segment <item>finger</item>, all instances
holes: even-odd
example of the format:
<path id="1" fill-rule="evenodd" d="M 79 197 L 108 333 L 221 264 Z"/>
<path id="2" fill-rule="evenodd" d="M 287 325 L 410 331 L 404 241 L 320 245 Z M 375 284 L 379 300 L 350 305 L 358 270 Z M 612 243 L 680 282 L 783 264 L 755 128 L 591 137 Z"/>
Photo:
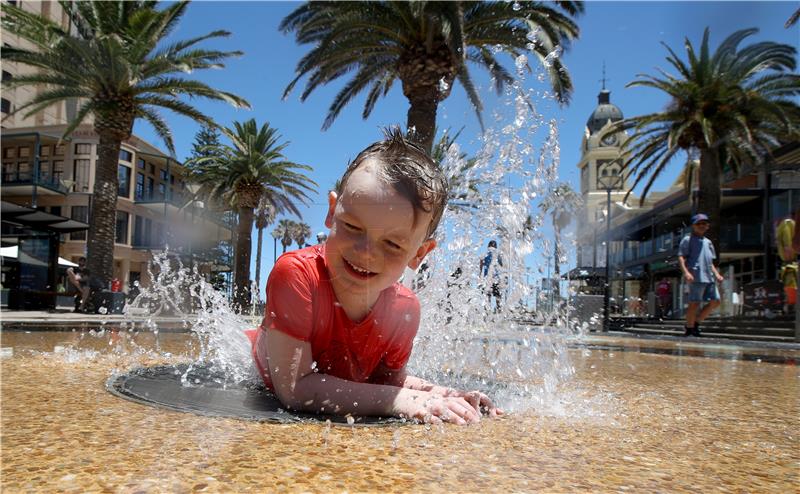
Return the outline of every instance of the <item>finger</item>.
<path id="1" fill-rule="evenodd" d="M 456 413 L 447 408 L 442 414 L 440 418 L 446 422 L 451 422 L 460 425 L 465 425 L 467 422 Z"/>
<path id="2" fill-rule="evenodd" d="M 442 420 L 438 417 L 437 416 L 432 414 L 428 414 L 425 418 L 425 422 L 428 423 L 436 425 L 441 424 L 442 424 Z"/>
<path id="3" fill-rule="evenodd" d="M 449 408 L 465 420 L 471 423 L 475 423 L 480 421 L 480 414 L 468 403 L 462 398 L 449 401 L 448 404 Z"/>

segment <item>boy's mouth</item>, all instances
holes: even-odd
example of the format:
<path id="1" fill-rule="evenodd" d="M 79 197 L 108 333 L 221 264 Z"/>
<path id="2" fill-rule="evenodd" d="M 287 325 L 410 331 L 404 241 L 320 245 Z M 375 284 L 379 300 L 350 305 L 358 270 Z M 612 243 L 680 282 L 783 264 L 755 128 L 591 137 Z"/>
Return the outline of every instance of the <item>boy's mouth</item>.
<path id="1" fill-rule="evenodd" d="M 344 264 L 348 273 L 359 279 L 368 279 L 376 275 L 377 273 L 372 272 L 357 266 L 352 263 L 343 257 Z"/>

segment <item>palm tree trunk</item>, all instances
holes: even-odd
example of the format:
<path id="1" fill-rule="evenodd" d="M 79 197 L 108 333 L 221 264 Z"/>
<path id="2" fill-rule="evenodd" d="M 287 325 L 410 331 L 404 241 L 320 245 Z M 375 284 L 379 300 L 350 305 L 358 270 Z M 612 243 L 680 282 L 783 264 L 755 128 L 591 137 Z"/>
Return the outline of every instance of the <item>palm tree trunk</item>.
<path id="1" fill-rule="evenodd" d="M 237 241 L 236 239 L 234 290 L 233 304 L 235 309 L 241 312 L 245 312 L 249 309 L 250 301 L 250 272 L 251 246 L 251 234 L 254 218 L 254 208 L 240 207 L 238 211 L 239 219 L 237 230 Z"/>
<path id="2" fill-rule="evenodd" d="M 262 254 L 263 228 L 258 228 L 257 235 L 257 241 L 256 264 L 255 268 L 256 270 L 255 277 L 255 281 L 257 293 L 257 300 L 260 300 L 260 294 L 261 284 L 260 273 Z"/>
<path id="3" fill-rule="evenodd" d="M 116 208 L 118 188 L 118 162 L 121 145 L 121 140 L 107 132 L 99 132 L 98 154 L 89 219 L 90 228 L 88 232 L 87 247 L 87 266 L 92 275 L 103 287 L 107 287 L 113 277 L 114 253 L 116 218 Z"/>
<path id="4" fill-rule="evenodd" d="M 425 88 L 425 90 L 420 89 L 408 97 L 410 105 L 407 115 L 407 127 L 410 139 L 424 148 L 429 155 L 432 151 L 432 147 L 435 135 L 436 120 L 438 105 L 438 91 L 434 88 Z M 414 132 L 410 131 L 414 128 Z"/>
<path id="5" fill-rule="evenodd" d="M 698 206 L 698 213 L 708 214 L 710 221 L 710 227 L 706 235 L 712 242 L 714 246 L 718 263 L 721 257 L 720 242 L 721 200 L 722 196 L 720 183 L 721 173 L 721 166 L 718 149 L 703 149 L 701 151 L 699 177 Z"/>

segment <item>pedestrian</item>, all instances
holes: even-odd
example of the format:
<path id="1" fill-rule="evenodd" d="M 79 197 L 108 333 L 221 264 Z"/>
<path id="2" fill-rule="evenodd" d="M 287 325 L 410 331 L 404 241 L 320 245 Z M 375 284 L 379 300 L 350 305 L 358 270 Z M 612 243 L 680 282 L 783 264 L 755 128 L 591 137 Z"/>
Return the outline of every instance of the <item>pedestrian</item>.
<path id="1" fill-rule="evenodd" d="M 684 237 L 680 242 L 678 251 L 680 267 L 689 286 L 688 308 L 684 336 L 700 336 L 699 326 L 712 311 L 720 305 L 720 298 L 717 283 L 723 281 L 723 277 L 718 271 L 713 262 L 717 257 L 712 242 L 704 236 L 710 226 L 709 217 L 705 214 L 700 213 L 694 215 L 691 220 L 692 233 Z M 701 303 L 705 305 L 700 308 Z"/>
<path id="2" fill-rule="evenodd" d="M 317 240 L 318 244 L 322 244 L 326 242 L 328 235 L 324 232 L 318 232 L 316 235 Z"/>
<path id="3" fill-rule="evenodd" d="M 86 266 L 86 258 L 80 256 L 77 267 L 69 267 L 66 271 L 69 280 L 70 292 L 74 294 L 75 298 L 75 312 L 84 312 L 89 299 L 90 288 L 89 285 L 89 272 Z"/>
<path id="4" fill-rule="evenodd" d="M 494 312 L 500 312 L 502 303 L 501 276 L 500 269 L 503 265 L 502 257 L 498 251 L 495 239 L 488 242 L 488 252 L 480 262 L 480 268 L 481 276 L 487 279 L 485 287 L 490 307 L 492 303 L 493 296 L 495 300 L 495 307 Z"/>

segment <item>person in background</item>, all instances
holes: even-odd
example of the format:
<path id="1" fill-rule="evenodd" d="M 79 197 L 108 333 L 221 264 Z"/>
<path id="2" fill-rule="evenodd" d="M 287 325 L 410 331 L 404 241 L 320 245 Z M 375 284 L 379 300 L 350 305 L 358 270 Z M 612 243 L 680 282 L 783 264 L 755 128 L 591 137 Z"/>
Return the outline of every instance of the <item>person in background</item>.
<path id="1" fill-rule="evenodd" d="M 481 277 L 489 278 L 486 283 L 486 291 L 490 307 L 492 303 L 492 297 L 495 297 L 495 307 L 494 312 L 500 312 L 502 302 L 501 277 L 500 269 L 503 265 L 502 256 L 498 253 L 497 244 L 495 240 L 491 240 L 488 244 L 488 251 L 485 257 L 481 259 L 480 266 Z"/>
<path id="2" fill-rule="evenodd" d="M 717 283 L 723 281 L 723 277 L 718 271 L 713 262 L 716 257 L 713 242 L 704 236 L 710 225 L 707 215 L 700 213 L 694 215 L 691 220 L 692 233 L 684 237 L 680 242 L 678 251 L 680 267 L 689 286 L 688 308 L 686 316 L 685 332 L 684 336 L 700 336 L 699 326 L 712 311 L 720 305 L 720 297 Z M 698 312 L 701 302 L 706 304 Z"/>
<path id="3" fill-rule="evenodd" d="M 327 240 L 328 236 L 327 234 L 323 232 L 320 232 L 316 234 L 316 236 L 318 244 L 323 244 Z"/>
<path id="4" fill-rule="evenodd" d="M 80 256 L 77 267 L 69 267 L 66 271 L 71 290 L 75 295 L 75 312 L 84 312 L 89 299 L 90 288 L 89 285 L 89 273 L 86 267 L 86 258 Z"/>

